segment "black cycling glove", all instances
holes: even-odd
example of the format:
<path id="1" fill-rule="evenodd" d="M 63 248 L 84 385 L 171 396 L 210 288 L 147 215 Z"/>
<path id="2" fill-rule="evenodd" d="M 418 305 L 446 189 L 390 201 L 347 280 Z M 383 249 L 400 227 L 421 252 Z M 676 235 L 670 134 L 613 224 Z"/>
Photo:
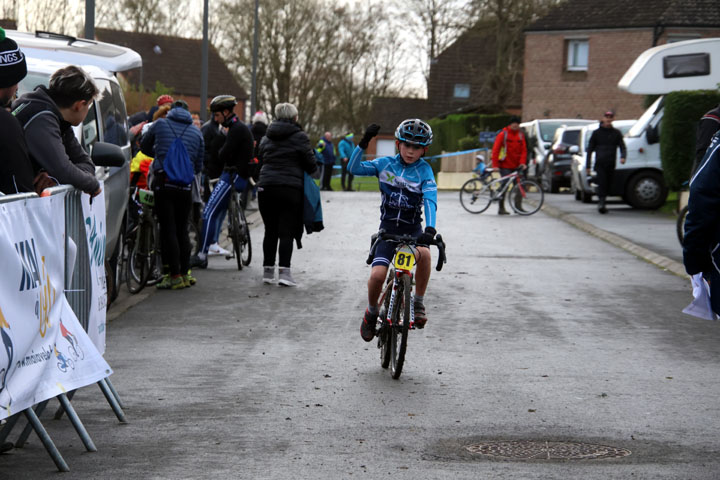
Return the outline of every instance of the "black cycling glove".
<path id="1" fill-rule="evenodd" d="M 367 128 L 363 137 L 359 143 L 359 147 L 364 150 L 367 149 L 369 143 L 371 139 L 377 135 L 380 129 L 380 125 L 374 124 L 370 124 Z"/>
<path id="2" fill-rule="evenodd" d="M 424 232 L 419 235 L 416 240 L 417 244 L 422 245 L 429 245 L 432 240 L 434 239 L 436 232 L 435 228 L 427 226 L 424 231 Z"/>

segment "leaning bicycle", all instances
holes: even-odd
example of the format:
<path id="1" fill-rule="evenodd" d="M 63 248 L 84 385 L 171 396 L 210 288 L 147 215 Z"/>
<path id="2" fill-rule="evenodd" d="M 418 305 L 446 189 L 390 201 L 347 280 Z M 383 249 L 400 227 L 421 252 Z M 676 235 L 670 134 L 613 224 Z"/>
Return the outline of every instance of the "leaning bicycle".
<path id="1" fill-rule="evenodd" d="M 397 380 L 400 376 L 403 368 L 409 330 L 414 329 L 414 311 L 412 307 L 414 299 L 412 290 L 414 271 L 418 256 L 416 240 L 413 236 L 388 234 L 382 230 L 375 235 L 367 262 L 371 265 L 378 242 L 382 240 L 397 244 L 387 276 L 385 284 L 378 303 L 380 307 L 377 332 L 381 363 L 382 368 L 390 367 L 391 377 Z M 440 271 L 446 262 L 445 245 L 440 234 L 429 243 L 438 247 L 439 255 L 436 270 Z"/>
<path id="2" fill-rule="evenodd" d="M 236 258 L 238 270 L 242 270 L 243 266 L 247 266 L 251 263 L 252 253 L 250 231 L 249 225 L 245 216 L 244 210 L 241 198 L 242 193 L 235 188 L 235 181 L 230 182 L 231 188 L 228 209 L 228 234 L 233 244 L 233 250 L 232 254 L 226 256 L 226 259 Z"/>
<path id="3" fill-rule="evenodd" d="M 128 255 L 125 276 L 126 284 L 130 293 L 134 294 L 138 293 L 147 285 L 153 285 L 160 279 L 162 272 L 162 262 L 160 254 L 160 239 L 158 222 L 153 212 L 154 200 L 154 194 L 151 190 L 137 189 L 137 200 L 140 205 L 141 209 L 137 224 L 128 234 L 126 238 Z"/>
<path id="4" fill-rule="evenodd" d="M 464 183 L 460 191 L 460 202 L 465 210 L 474 214 L 478 214 L 487 210 L 493 202 L 503 202 L 508 195 L 510 205 L 515 213 L 525 216 L 534 214 L 541 209 L 544 201 L 544 193 L 540 185 L 533 181 L 522 177 L 521 173 L 523 169 L 519 168 L 507 175 L 493 179 L 492 175 L 493 169 L 486 169 L 483 174 L 471 179 Z"/>

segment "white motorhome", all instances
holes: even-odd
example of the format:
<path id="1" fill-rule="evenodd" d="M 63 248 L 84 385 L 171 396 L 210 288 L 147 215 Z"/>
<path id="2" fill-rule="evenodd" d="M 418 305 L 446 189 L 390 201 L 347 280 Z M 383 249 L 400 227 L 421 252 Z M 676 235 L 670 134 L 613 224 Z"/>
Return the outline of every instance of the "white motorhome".
<path id="1" fill-rule="evenodd" d="M 627 149 L 626 164 L 617 166 L 614 184 L 611 188 L 611 195 L 621 195 L 626 202 L 637 208 L 658 208 L 664 204 L 667 194 L 667 188 L 663 180 L 660 153 L 661 122 L 664 111 L 664 95 L 670 92 L 682 90 L 716 89 L 720 81 L 720 38 L 708 38 L 672 43 L 648 49 L 639 56 L 618 83 L 618 87 L 630 93 L 642 95 L 661 95 L 640 118 L 624 137 Z"/>

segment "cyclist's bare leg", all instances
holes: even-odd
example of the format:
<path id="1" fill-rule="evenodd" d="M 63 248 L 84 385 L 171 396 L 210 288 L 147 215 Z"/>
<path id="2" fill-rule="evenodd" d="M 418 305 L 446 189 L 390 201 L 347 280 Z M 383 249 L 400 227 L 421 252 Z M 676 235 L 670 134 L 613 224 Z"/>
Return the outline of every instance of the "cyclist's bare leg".
<path id="1" fill-rule="evenodd" d="M 386 278 L 388 267 L 383 265 L 377 265 L 372 267 L 370 277 L 368 281 L 368 304 L 372 306 L 376 306 Z"/>
<path id="2" fill-rule="evenodd" d="M 416 291 L 416 295 L 420 296 L 424 296 L 426 290 L 428 285 L 431 271 L 432 268 L 430 250 L 428 247 L 417 246 L 418 256 L 415 275 Z"/>

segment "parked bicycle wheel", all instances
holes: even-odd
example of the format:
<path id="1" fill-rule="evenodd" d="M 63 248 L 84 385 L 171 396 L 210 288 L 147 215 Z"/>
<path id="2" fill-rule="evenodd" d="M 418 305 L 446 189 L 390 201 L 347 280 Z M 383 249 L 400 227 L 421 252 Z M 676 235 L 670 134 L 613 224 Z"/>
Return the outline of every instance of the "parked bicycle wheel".
<path id="1" fill-rule="evenodd" d="M 238 266 L 238 270 L 242 270 L 243 266 L 242 257 L 242 240 L 240 220 L 241 208 L 236 194 L 232 194 L 231 197 L 229 207 L 229 213 L 228 234 L 232 242 L 234 255 Z"/>
<path id="2" fill-rule="evenodd" d="M 141 291 L 147 283 L 152 269 L 152 254 L 154 239 L 154 233 L 151 225 L 143 222 L 139 227 L 134 240 L 130 240 L 130 254 L 127 262 L 126 281 L 127 286 L 130 293 L 135 294 Z"/>
<path id="3" fill-rule="evenodd" d="M 524 179 L 515 183 L 509 193 L 509 202 L 512 209 L 519 215 L 531 215 L 537 212 L 542 207 L 544 200 L 544 193 L 541 187 L 535 181 Z"/>
<path id="4" fill-rule="evenodd" d="M 398 379 L 401 374 L 404 362 L 404 357 L 406 352 L 409 327 L 411 316 L 410 317 L 411 299 L 411 291 L 410 276 L 404 275 L 399 279 L 400 283 L 396 296 L 397 307 L 394 310 L 394 315 L 391 333 L 391 374 L 393 379 Z"/>
<path id="5" fill-rule="evenodd" d="M 241 252 L 240 257 L 244 266 L 248 266 L 250 264 L 252 257 L 252 251 L 250 234 L 250 230 L 243 208 L 239 209 L 240 217 L 240 234 Z"/>
<path id="6" fill-rule="evenodd" d="M 153 232 L 152 246 L 149 257 L 150 273 L 147 282 L 147 286 L 153 286 L 163 279 L 163 264 L 161 254 L 161 242 L 160 227 L 158 219 L 153 215 L 151 223 L 151 229 Z"/>
<path id="7" fill-rule="evenodd" d="M 684 235 L 685 221 L 688 213 L 689 207 L 686 205 L 680 212 L 676 224 L 676 231 L 678 239 L 681 245 L 683 245 L 684 239 Z"/>
<path id="8" fill-rule="evenodd" d="M 478 178 L 473 178 L 464 183 L 460 191 L 460 202 L 464 209 L 470 213 L 477 214 L 481 213 L 488 209 L 492 201 L 492 191 L 487 184 Z"/>

